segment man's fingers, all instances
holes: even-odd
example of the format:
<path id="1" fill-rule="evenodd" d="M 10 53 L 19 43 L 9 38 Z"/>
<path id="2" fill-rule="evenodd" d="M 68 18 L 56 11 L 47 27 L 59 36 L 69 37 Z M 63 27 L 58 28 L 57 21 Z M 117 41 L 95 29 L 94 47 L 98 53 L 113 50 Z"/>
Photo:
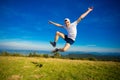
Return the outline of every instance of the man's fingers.
<path id="1" fill-rule="evenodd" d="M 93 6 L 89 8 L 91 9 L 95 8 L 93 7 Z"/>
<path id="2" fill-rule="evenodd" d="M 95 7 L 92 6 L 87 9 L 93 9 Z"/>
<path id="3" fill-rule="evenodd" d="M 53 21 L 48 21 L 49 24 L 53 23 L 51 22 Z"/>
<path id="4" fill-rule="evenodd" d="M 89 7 L 88 10 L 92 11 L 93 10 L 93 6 L 91 7 Z"/>

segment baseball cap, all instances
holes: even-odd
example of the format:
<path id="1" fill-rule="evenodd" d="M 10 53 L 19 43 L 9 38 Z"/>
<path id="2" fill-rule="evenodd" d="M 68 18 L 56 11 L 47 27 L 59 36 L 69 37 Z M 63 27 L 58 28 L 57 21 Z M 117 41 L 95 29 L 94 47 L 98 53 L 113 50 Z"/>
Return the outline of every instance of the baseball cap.
<path id="1" fill-rule="evenodd" d="M 69 21 L 70 23 L 70 19 L 69 18 L 65 18 L 64 21 Z"/>

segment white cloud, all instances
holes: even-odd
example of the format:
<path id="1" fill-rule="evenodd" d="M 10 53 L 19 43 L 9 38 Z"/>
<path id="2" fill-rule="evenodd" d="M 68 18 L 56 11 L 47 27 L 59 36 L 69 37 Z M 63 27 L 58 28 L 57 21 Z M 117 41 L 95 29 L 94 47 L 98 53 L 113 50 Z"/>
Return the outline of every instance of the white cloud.
<path id="1" fill-rule="evenodd" d="M 53 50 L 54 49 L 49 43 L 48 41 L 48 43 L 44 42 L 39 42 L 25 41 L 17 40 L 19 41 L 14 40 L 11 40 L 7 41 L 9 40 L 1 41 L 0 39 L 0 48 L 2 49 L 6 48 L 4 49 L 18 49 L 33 50 Z M 91 52 L 115 52 L 120 53 L 120 48 L 105 48 L 97 47 L 96 45 L 92 44 L 93 45 L 80 46 L 76 46 L 72 45 L 71 48 L 67 51 L 76 51 Z M 65 44 L 57 44 L 58 48 L 62 48 L 64 45 Z"/>
<path id="2" fill-rule="evenodd" d="M 92 45 L 88 45 L 85 47 L 93 47 L 97 46 L 93 44 Z"/>
<path id="3" fill-rule="evenodd" d="M 95 45 L 89 45 L 87 46 L 76 46 L 70 47 L 72 48 L 68 51 L 77 51 L 90 52 L 115 52 L 120 53 L 120 48 L 106 48 L 98 47 Z"/>
<path id="4" fill-rule="evenodd" d="M 13 49 L 20 49 L 33 50 L 51 50 L 50 44 L 48 43 L 49 44 L 42 42 L 35 42 L 21 41 L 6 41 L 4 42 L 0 42 L 0 48 Z"/>

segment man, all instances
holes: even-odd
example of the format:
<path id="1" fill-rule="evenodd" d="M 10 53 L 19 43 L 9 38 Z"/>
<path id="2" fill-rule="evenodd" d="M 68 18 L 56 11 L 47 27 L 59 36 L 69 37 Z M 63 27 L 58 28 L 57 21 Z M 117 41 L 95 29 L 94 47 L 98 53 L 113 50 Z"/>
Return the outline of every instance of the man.
<path id="1" fill-rule="evenodd" d="M 88 8 L 88 10 L 80 16 L 77 20 L 72 23 L 71 24 L 70 19 L 66 18 L 65 19 L 64 21 L 65 25 L 63 25 L 50 21 L 49 22 L 49 23 L 54 25 L 58 27 L 66 29 L 68 33 L 68 35 L 66 35 L 58 31 L 56 33 L 55 37 L 54 42 L 50 42 L 50 44 L 54 47 L 56 47 L 56 44 L 59 38 L 59 36 L 63 38 L 66 42 L 65 46 L 64 47 L 59 49 L 57 48 L 51 52 L 56 52 L 61 51 L 59 52 L 64 52 L 70 48 L 70 47 L 75 41 L 77 33 L 77 27 L 76 27 L 79 22 L 93 10 L 93 7 L 89 7 L 91 8 Z"/>

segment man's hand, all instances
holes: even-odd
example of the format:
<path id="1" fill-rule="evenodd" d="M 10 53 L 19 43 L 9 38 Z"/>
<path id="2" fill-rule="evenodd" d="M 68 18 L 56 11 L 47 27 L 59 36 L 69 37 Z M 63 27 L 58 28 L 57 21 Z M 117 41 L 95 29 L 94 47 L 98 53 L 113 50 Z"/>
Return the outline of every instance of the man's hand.
<path id="1" fill-rule="evenodd" d="M 93 10 L 93 6 L 91 7 L 89 7 L 88 10 L 91 11 Z"/>
<path id="2" fill-rule="evenodd" d="M 48 21 L 49 25 L 50 24 L 54 23 L 52 21 Z"/>

